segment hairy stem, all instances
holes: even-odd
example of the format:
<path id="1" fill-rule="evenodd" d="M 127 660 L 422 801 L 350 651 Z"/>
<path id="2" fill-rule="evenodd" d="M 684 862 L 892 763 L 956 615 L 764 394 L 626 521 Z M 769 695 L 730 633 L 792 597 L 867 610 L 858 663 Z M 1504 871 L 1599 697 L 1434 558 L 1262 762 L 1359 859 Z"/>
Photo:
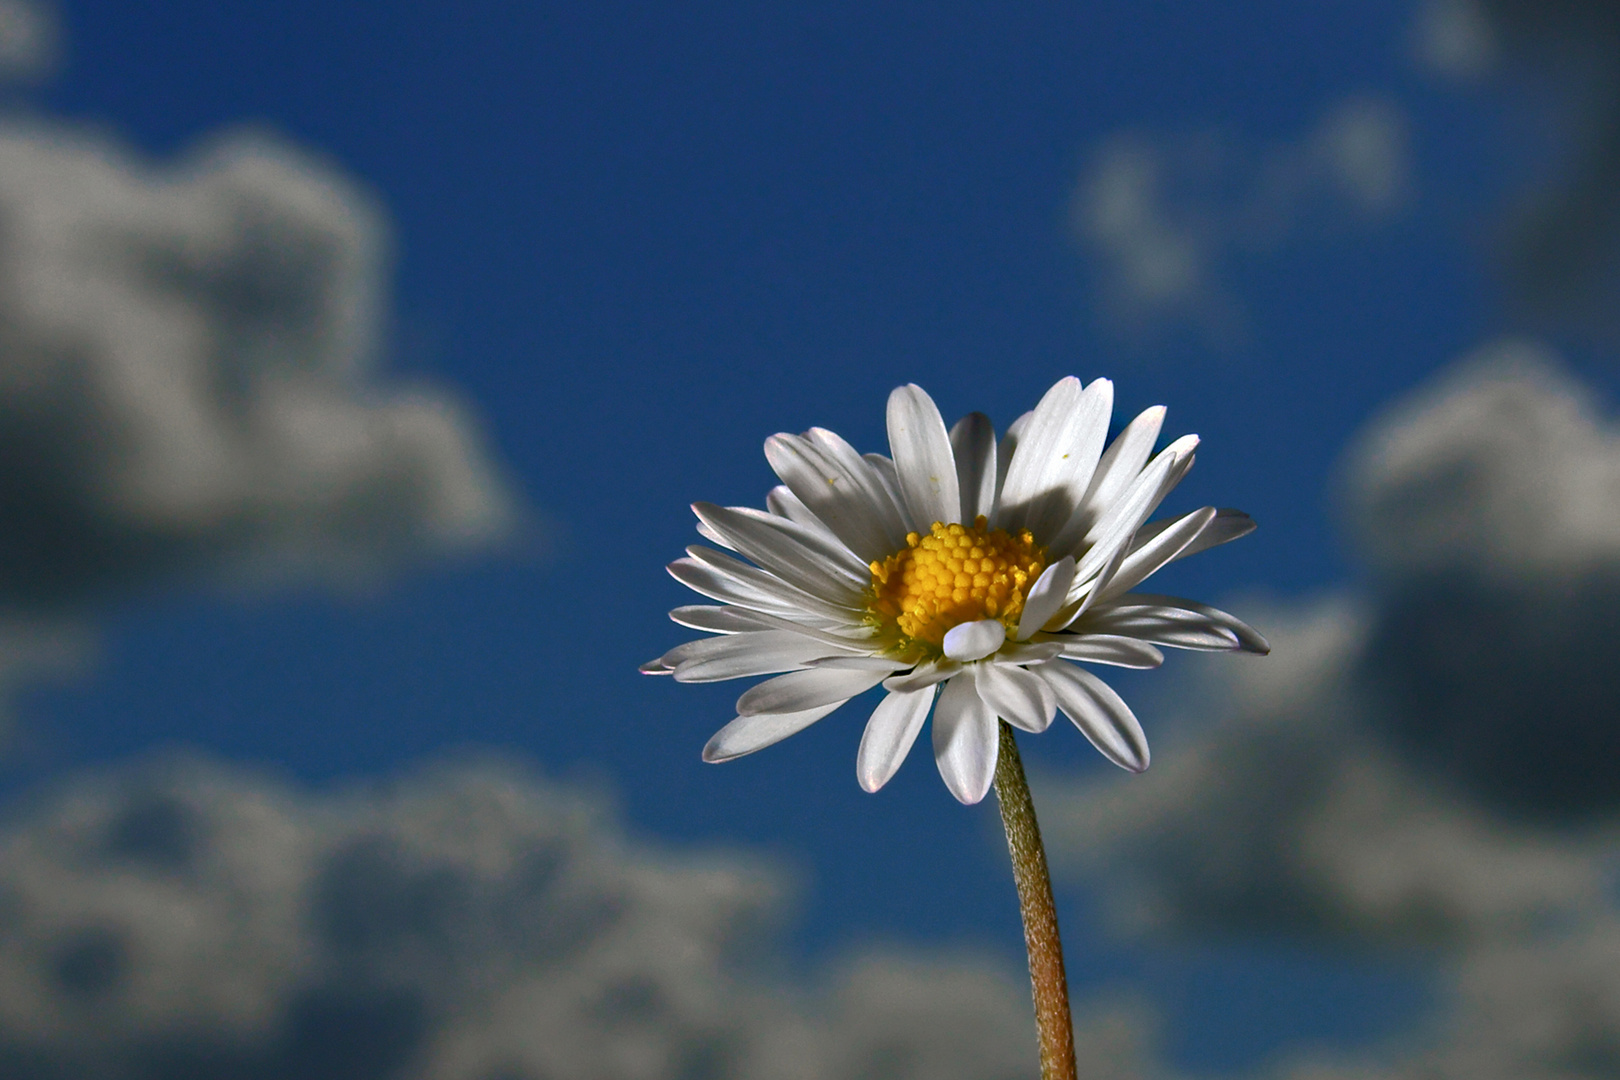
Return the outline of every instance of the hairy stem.
<path id="1" fill-rule="evenodd" d="M 1060 937 L 1047 864 L 1033 805 L 1011 726 L 999 720 L 999 747 L 994 782 L 1008 843 L 1021 910 L 1030 971 L 1040 1055 L 1042 1080 L 1076 1080 L 1076 1068 L 1071 1017 Z"/>

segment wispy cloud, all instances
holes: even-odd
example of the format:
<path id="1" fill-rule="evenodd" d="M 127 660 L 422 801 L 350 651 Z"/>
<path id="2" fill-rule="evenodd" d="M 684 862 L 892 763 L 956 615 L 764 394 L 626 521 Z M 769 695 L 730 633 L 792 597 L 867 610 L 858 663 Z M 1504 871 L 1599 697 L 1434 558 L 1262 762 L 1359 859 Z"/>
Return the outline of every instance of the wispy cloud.
<path id="1" fill-rule="evenodd" d="M 1489 15 L 1478 0 L 1424 0 L 1418 7 L 1409 34 L 1409 43 L 1414 57 L 1421 66 L 1446 78 L 1465 83 L 1476 81 L 1489 73 L 1499 62 L 1497 34 Z"/>
<path id="2" fill-rule="evenodd" d="M 1230 279 L 1234 265 L 1244 258 L 1345 227 L 1347 223 L 1377 223 L 1398 214 L 1410 201 L 1412 184 L 1405 116 L 1396 105 L 1378 98 L 1350 98 L 1326 111 L 1314 128 L 1295 141 L 1259 148 L 1227 134 L 1213 132 L 1185 138 L 1125 133 L 1108 140 L 1094 154 L 1080 177 L 1071 212 L 1075 233 L 1092 260 L 1098 295 L 1106 316 L 1122 332 L 1139 339 L 1173 328 L 1190 329 L 1216 345 L 1232 345 L 1247 333 L 1246 309 Z"/>

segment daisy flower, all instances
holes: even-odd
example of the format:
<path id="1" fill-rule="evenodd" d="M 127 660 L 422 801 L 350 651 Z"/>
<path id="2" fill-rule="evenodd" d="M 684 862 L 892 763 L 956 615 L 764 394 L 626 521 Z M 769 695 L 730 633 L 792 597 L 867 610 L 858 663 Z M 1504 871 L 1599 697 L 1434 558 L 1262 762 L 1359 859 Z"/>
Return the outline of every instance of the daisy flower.
<path id="1" fill-rule="evenodd" d="M 982 800 L 996 772 L 999 718 L 1026 732 L 1044 732 L 1060 710 L 1109 760 L 1136 772 L 1149 765 L 1147 740 L 1132 710 L 1086 664 L 1152 669 L 1163 661 L 1162 647 L 1268 652 L 1264 638 L 1233 616 L 1191 600 L 1132 591 L 1162 565 L 1250 533 L 1255 523 L 1242 512 L 1211 507 L 1152 522 L 1147 519 L 1192 466 L 1198 437 L 1185 435 L 1154 454 L 1165 409 L 1147 408 L 1104 449 L 1113 406 L 1111 381 L 1060 380 L 998 440 L 988 417 L 974 412 L 948 430 L 933 400 L 916 384 L 895 389 L 887 404 L 890 456 L 859 453 L 837 434 L 821 428 L 768 438 L 764 453 L 783 484 L 768 493 L 767 510 L 694 503 L 699 533 L 724 551 L 698 545 L 667 568 L 675 579 L 720 604 L 677 607 L 673 621 L 713 635 L 680 645 L 641 669 L 689 683 L 774 675 L 740 695 L 736 718 L 717 732 L 702 752 L 706 762 L 728 761 L 786 739 L 880 683 L 887 692 L 868 719 L 857 756 L 857 779 L 867 792 L 881 789 L 904 761 L 931 711 L 934 759 L 949 791 L 964 804 Z"/>

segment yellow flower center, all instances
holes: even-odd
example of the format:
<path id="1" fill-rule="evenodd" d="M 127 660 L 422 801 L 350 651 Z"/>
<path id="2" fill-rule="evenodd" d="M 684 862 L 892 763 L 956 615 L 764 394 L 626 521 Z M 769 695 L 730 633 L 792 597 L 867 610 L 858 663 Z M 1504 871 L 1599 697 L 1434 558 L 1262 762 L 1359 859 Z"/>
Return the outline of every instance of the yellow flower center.
<path id="1" fill-rule="evenodd" d="M 898 630 L 897 652 L 939 655 L 946 632 L 960 624 L 988 618 L 999 619 L 1013 634 L 1021 617 L 1027 590 L 1045 569 L 1045 549 L 1035 544 L 1028 529 L 1014 536 L 1001 529 L 988 529 L 986 517 L 980 515 L 972 525 L 932 523 L 929 534 L 909 533 L 906 547 L 881 562 L 871 562 L 870 617 L 880 627 Z"/>

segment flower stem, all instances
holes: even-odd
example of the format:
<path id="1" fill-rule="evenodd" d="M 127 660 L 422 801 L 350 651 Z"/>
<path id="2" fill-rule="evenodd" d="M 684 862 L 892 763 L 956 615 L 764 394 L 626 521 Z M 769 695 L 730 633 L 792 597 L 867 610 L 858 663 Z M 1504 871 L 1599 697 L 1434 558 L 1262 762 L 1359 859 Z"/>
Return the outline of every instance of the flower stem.
<path id="1" fill-rule="evenodd" d="M 999 721 L 999 746 L 994 782 L 1008 843 L 1021 910 L 1034 1002 L 1042 1080 L 1076 1080 L 1076 1070 L 1072 1025 L 1060 937 L 1049 874 L 1034 807 L 1011 727 L 1004 721 Z"/>

